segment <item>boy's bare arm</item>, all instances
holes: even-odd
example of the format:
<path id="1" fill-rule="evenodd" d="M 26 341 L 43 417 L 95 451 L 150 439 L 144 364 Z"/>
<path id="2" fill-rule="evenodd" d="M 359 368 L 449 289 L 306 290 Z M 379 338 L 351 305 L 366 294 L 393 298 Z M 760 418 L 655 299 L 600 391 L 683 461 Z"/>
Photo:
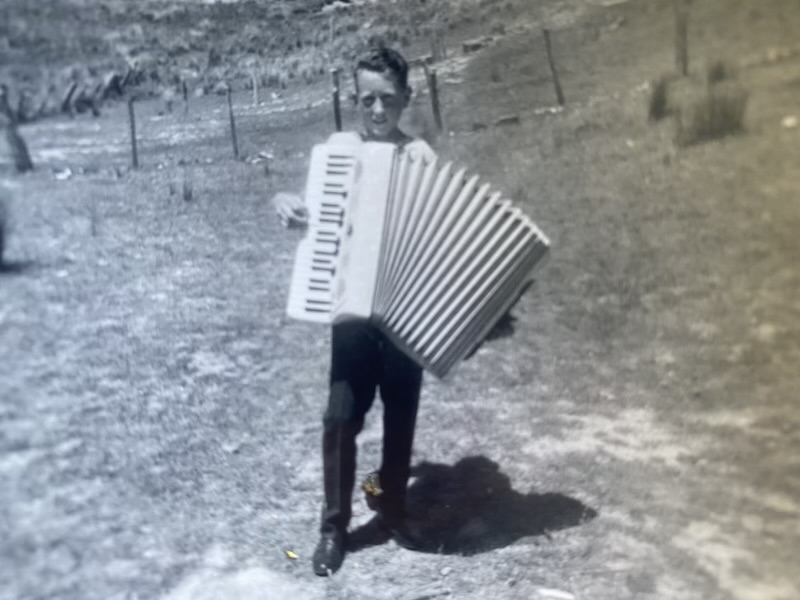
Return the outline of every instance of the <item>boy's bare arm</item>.
<path id="1" fill-rule="evenodd" d="M 308 209 L 304 204 L 300 196 L 285 192 L 281 192 L 276 194 L 272 201 L 274 207 L 283 226 L 287 228 L 302 228 L 308 226 Z"/>

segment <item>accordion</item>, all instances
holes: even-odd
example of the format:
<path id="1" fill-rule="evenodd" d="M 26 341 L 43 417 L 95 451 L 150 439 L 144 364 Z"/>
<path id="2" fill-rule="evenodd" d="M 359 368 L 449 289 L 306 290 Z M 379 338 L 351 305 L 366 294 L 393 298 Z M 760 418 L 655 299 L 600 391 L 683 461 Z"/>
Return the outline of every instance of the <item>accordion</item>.
<path id="1" fill-rule="evenodd" d="M 305 194 L 310 226 L 295 256 L 287 311 L 290 318 L 323 323 L 337 323 L 349 320 L 368 320 L 421 366 L 442 379 L 463 358 L 471 353 L 531 283 L 535 269 L 543 264 L 550 243 L 534 223 L 500 194 L 451 163 L 441 164 L 435 157 L 415 153 L 389 143 L 360 142 L 356 143 L 326 143 L 313 147 Z"/>

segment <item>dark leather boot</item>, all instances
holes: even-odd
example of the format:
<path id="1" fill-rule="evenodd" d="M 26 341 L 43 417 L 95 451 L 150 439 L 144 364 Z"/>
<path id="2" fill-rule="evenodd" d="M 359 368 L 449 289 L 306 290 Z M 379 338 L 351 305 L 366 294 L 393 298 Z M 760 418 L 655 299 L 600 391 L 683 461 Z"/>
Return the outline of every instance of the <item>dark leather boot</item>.
<path id="1" fill-rule="evenodd" d="M 340 532 L 335 532 L 331 533 L 323 533 L 312 557 L 313 570 L 317 576 L 327 576 L 338 571 L 344 561 L 345 551 L 346 535 Z"/>

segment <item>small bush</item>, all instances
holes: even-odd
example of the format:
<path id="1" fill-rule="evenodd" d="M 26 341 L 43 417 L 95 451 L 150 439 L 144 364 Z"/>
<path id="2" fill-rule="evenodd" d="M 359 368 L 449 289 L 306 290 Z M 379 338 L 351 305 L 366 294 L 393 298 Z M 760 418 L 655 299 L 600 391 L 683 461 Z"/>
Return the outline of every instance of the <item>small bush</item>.
<path id="1" fill-rule="evenodd" d="M 700 143 L 739 133 L 744 130 L 744 119 L 748 98 L 748 92 L 736 84 L 717 84 L 712 86 L 707 86 L 705 92 L 683 106 L 678 115 L 676 140 L 679 145 L 686 146 Z"/>

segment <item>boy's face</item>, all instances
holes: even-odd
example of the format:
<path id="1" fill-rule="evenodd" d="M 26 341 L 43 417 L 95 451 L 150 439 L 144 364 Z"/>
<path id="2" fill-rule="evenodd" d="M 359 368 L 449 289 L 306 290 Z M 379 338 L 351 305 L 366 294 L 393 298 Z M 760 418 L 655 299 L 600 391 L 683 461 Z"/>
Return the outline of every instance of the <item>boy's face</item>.
<path id="1" fill-rule="evenodd" d="M 364 128 L 369 138 L 377 140 L 383 140 L 391 138 L 397 131 L 398 123 L 402 114 L 408 103 L 410 96 L 410 89 L 400 89 L 393 75 L 388 73 L 383 73 L 362 69 L 357 72 L 358 108 Z"/>

